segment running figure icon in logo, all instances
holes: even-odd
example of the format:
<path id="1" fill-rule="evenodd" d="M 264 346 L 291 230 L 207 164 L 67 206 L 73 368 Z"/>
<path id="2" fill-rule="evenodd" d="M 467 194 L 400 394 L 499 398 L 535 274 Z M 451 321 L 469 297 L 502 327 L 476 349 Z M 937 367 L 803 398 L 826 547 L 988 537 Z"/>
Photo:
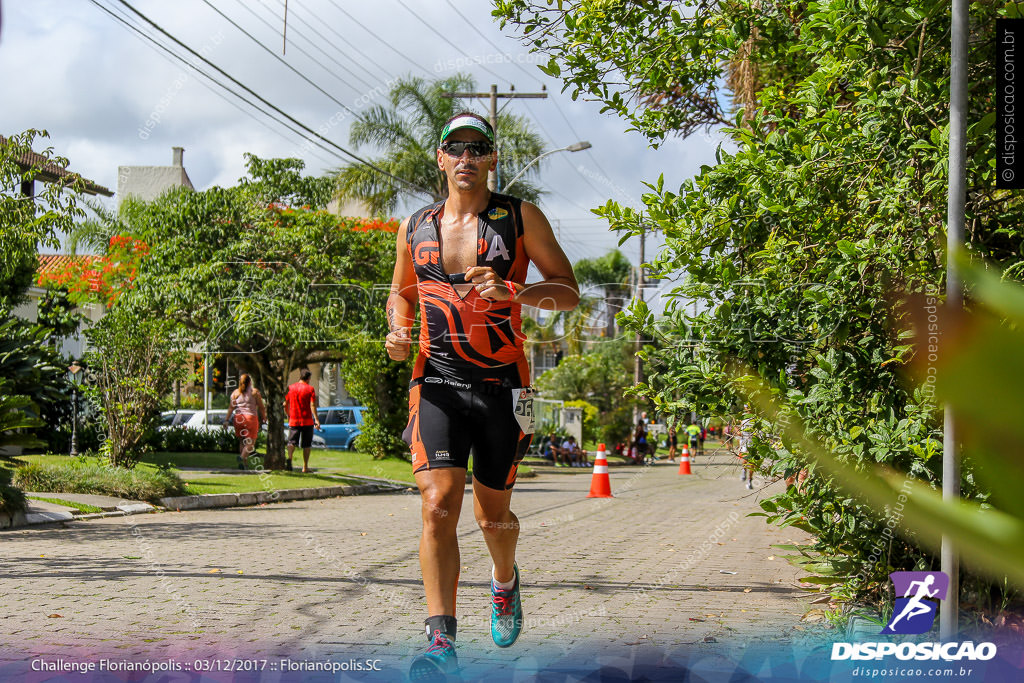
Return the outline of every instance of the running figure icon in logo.
<path id="1" fill-rule="evenodd" d="M 894 572 L 890 574 L 898 597 L 896 600 L 890 621 L 880 634 L 924 634 L 932 628 L 937 610 L 937 600 L 945 600 L 949 584 L 948 576 L 942 572 Z"/>

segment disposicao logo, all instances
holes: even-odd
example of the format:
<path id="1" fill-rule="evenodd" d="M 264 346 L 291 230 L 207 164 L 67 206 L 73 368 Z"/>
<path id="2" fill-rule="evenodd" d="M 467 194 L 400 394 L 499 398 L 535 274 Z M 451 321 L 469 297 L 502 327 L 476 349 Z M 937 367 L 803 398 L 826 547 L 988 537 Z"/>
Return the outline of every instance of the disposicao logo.
<path id="1" fill-rule="evenodd" d="M 894 572 L 890 574 L 895 590 L 897 597 L 890 621 L 880 634 L 922 634 L 931 630 L 937 611 L 938 601 L 946 598 L 949 585 L 949 578 L 944 572 Z"/>
<path id="2" fill-rule="evenodd" d="M 889 575 L 893 583 L 897 597 L 889 622 L 879 635 L 913 635 L 927 633 L 933 626 L 939 601 L 946 598 L 949 587 L 949 578 L 944 572 L 893 572 Z M 952 661 L 964 659 L 972 661 L 993 659 L 997 652 L 996 644 L 989 642 L 975 643 L 971 641 L 938 643 L 934 642 L 891 642 L 833 643 L 831 660 L 879 660 L 887 656 L 894 656 L 900 660 L 935 660 Z"/>

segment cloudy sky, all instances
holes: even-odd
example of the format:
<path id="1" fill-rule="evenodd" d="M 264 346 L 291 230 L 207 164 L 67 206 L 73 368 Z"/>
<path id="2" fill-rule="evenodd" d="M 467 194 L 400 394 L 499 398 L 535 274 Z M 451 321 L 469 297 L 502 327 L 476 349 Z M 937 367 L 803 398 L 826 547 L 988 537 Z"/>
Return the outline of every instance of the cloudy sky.
<path id="1" fill-rule="evenodd" d="M 356 111 L 385 101 L 389 80 L 410 74 L 433 80 L 461 71 L 471 75 L 482 92 L 494 82 L 503 93 L 512 85 L 520 92 L 536 92 L 546 85 L 549 98 L 499 101 L 500 106 L 532 118 L 549 149 L 588 139 L 594 146 L 586 152 L 553 154 L 544 164 L 541 181 L 548 193 L 540 204 L 558 232 L 570 260 L 598 256 L 615 246 L 617 238 L 588 210 L 612 199 L 636 206 L 645 187 L 640 183 L 664 173 L 667 186 L 674 187 L 713 159 L 717 139 L 697 136 L 684 141 L 672 139 L 655 151 L 623 121 L 599 113 L 599 103 L 574 101 L 560 91 L 562 84 L 537 70 L 538 59 L 491 19 L 491 4 L 482 0 L 289 0 L 286 61 L 341 103 Z M 185 147 L 184 164 L 196 188 L 234 184 L 243 174 L 243 152 L 266 157 L 300 156 L 317 173 L 340 166 L 342 159 L 305 144 L 302 137 L 270 119 L 147 42 L 99 7 L 129 18 L 146 33 L 158 35 L 116 0 L 5 0 L 0 38 L 0 73 L 4 74 L 5 105 L 0 113 L 0 132 L 8 134 L 31 128 L 47 129 L 56 152 L 71 159 L 71 168 L 102 185 L 115 190 L 119 165 L 170 165 L 172 146 Z M 135 8 L 249 88 L 313 129 L 328 125 L 327 138 L 365 157 L 375 151 L 349 145 L 348 124 L 352 115 L 287 68 L 213 9 L 221 11 L 280 56 L 284 0 L 130 0 Z M 633 238 L 622 249 L 635 263 L 639 241 Z M 487 101 L 477 100 L 474 107 L 485 115 Z M 162 35 L 159 41 L 188 56 Z"/>

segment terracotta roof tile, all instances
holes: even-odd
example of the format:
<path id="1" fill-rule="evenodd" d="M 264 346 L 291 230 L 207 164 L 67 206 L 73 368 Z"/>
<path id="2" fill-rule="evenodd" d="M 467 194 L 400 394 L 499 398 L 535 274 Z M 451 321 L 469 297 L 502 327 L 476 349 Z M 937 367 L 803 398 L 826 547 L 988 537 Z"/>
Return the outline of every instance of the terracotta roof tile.
<path id="1" fill-rule="evenodd" d="M 58 273 L 62 272 L 72 263 L 77 261 L 90 263 L 102 258 L 98 256 L 86 255 L 39 254 L 38 253 L 39 265 L 36 272 L 39 274 Z"/>
<path id="2" fill-rule="evenodd" d="M 84 191 L 88 194 L 99 194 L 109 197 L 114 195 L 112 191 L 56 164 L 42 155 L 30 150 L 24 150 L 13 156 L 14 161 L 21 167 L 23 171 L 33 167 L 38 167 L 40 171 L 37 179 L 43 182 L 53 182 L 58 180 L 83 178 L 85 185 Z M 0 135 L 0 144 L 6 143 L 7 137 Z"/>

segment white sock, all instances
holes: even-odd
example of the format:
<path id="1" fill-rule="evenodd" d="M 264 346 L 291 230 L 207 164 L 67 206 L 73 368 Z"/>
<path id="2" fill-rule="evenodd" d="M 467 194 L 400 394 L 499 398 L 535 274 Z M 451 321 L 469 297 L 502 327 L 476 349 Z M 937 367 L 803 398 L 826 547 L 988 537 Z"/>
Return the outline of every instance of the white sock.
<path id="1" fill-rule="evenodd" d="M 495 567 L 492 564 L 492 582 L 495 587 L 499 590 L 507 591 L 512 589 L 515 585 L 515 576 L 510 580 L 506 582 L 501 582 L 496 579 L 494 571 L 495 571 Z"/>

